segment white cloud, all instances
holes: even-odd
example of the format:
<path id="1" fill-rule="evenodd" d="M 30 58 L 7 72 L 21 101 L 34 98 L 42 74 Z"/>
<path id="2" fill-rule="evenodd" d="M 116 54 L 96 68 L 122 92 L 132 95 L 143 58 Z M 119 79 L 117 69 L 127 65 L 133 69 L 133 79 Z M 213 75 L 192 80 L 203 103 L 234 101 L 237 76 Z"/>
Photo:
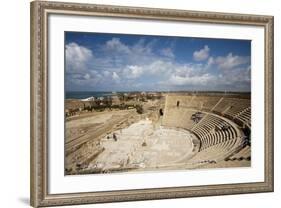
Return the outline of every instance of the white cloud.
<path id="1" fill-rule="evenodd" d="M 66 69 L 70 71 L 75 71 L 84 70 L 88 61 L 93 58 L 93 55 L 91 50 L 85 47 L 81 46 L 76 43 L 73 42 L 66 45 L 65 57 L 66 59 Z"/>
<path id="2" fill-rule="evenodd" d="M 174 58 L 175 56 L 171 48 L 165 48 L 161 50 L 160 53 L 164 56 L 170 58 Z"/>
<path id="3" fill-rule="evenodd" d="M 173 69 L 175 68 L 174 64 L 170 61 L 158 59 L 156 58 L 155 60 L 146 66 L 146 73 L 147 73 L 154 76 L 164 76 L 170 74 Z"/>
<path id="4" fill-rule="evenodd" d="M 110 74 L 110 72 L 106 70 L 101 72 L 103 73 L 102 74 L 106 77 L 108 77 Z"/>
<path id="5" fill-rule="evenodd" d="M 139 65 L 145 63 L 151 63 L 156 57 L 158 58 L 160 57 L 151 51 L 153 51 L 152 49 L 155 43 L 156 42 L 152 40 L 148 42 L 145 41 L 145 39 L 141 39 L 134 44 L 130 45 L 128 45 L 124 43 L 118 38 L 111 38 L 113 39 L 107 41 L 105 44 L 100 46 L 101 48 L 101 53 L 106 53 L 106 56 L 102 58 L 105 60 L 106 58 L 106 64 L 110 63 L 115 66 L 113 67 L 119 66 L 117 67 L 123 68 L 127 65 Z"/>
<path id="6" fill-rule="evenodd" d="M 208 68 L 212 66 L 215 62 L 214 58 L 213 57 L 209 57 L 206 67 Z"/>
<path id="7" fill-rule="evenodd" d="M 123 76 L 126 78 L 131 79 L 135 79 L 139 77 L 143 74 L 143 70 L 144 71 L 142 67 L 134 65 L 130 65 L 126 67 L 123 71 Z"/>
<path id="8" fill-rule="evenodd" d="M 166 90 L 180 89 L 184 90 L 195 89 L 208 89 L 212 90 L 223 89 L 227 86 L 231 89 L 243 88 L 244 89 L 250 89 L 250 64 L 249 57 L 238 56 L 231 53 L 225 56 L 215 57 L 209 56 L 210 49 L 206 44 L 203 49 L 193 52 L 193 58 L 197 61 L 206 60 L 206 62 L 177 62 L 174 58 L 174 54 L 171 48 L 166 48 L 161 50 L 153 48 L 153 43 L 147 42 L 143 39 L 132 45 L 126 45 L 117 38 L 113 38 L 102 45 L 101 45 L 93 51 L 76 43 L 69 43 L 66 48 L 67 86 L 74 86 L 74 89 L 109 90 L 115 89 L 118 90 L 128 90 L 132 89 L 139 90 L 146 89 L 163 90 L 163 85 Z M 151 83 L 144 82 L 149 76 Z"/>
<path id="9" fill-rule="evenodd" d="M 120 80 L 120 79 L 119 75 L 115 72 L 113 72 L 112 75 L 112 79 L 117 82 L 121 81 Z"/>
<path id="10" fill-rule="evenodd" d="M 128 46 L 127 46 L 121 42 L 119 38 L 112 38 L 112 39 L 106 42 L 105 47 L 107 50 L 111 50 L 113 52 L 128 53 L 130 53 L 131 52 Z"/>
<path id="11" fill-rule="evenodd" d="M 209 56 L 209 54 L 210 48 L 206 45 L 205 44 L 204 48 L 198 51 L 196 51 L 193 53 L 193 57 L 195 61 L 202 61 L 206 60 Z"/>
<path id="12" fill-rule="evenodd" d="M 153 54 L 152 49 L 155 43 L 156 42 L 154 40 L 149 41 L 151 42 L 146 43 L 144 38 L 141 38 L 140 40 L 130 47 L 132 52 L 134 52 L 136 54 L 149 55 Z"/>
<path id="13" fill-rule="evenodd" d="M 215 63 L 217 64 L 219 68 L 223 70 L 227 70 L 231 69 L 240 65 L 247 64 L 250 62 L 249 57 L 237 56 L 238 55 L 234 56 L 232 55 L 234 54 L 230 53 L 228 55 L 224 57 L 220 56 L 215 59 Z"/>
<path id="14" fill-rule="evenodd" d="M 87 72 L 84 76 L 84 79 L 89 80 L 91 77 Z"/>
<path id="15" fill-rule="evenodd" d="M 168 81 L 169 84 L 174 85 L 181 85 L 179 86 L 186 85 L 194 85 L 198 86 L 210 84 L 210 82 L 214 82 L 216 78 L 212 75 L 207 73 L 206 74 L 202 74 L 194 76 L 184 76 L 186 77 L 175 75 L 175 74 L 171 76 L 171 77 Z"/>

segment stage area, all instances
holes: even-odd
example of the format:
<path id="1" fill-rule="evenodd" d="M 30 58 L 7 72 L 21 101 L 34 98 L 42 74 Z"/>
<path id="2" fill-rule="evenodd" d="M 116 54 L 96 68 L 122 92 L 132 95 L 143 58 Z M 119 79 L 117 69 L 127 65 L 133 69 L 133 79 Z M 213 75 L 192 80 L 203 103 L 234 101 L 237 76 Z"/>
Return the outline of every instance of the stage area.
<path id="1" fill-rule="evenodd" d="M 111 171 L 121 169 L 136 169 L 140 168 L 145 169 L 155 168 L 164 166 L 164 167 L 182 160 L 191 156 L 194 149 L 192 140 L 196 137 L 188 131 L 176 128 L 166 128 L 162 126 L 158 126 L 149 120 L 145 119 L 133 124 L 124 129 L 116 131 L 108 135 L 101 139 L 100 145 L 104 150 L 96 159 L 94 163 L 89 165 L 89 169 L 96 168 Z"/>

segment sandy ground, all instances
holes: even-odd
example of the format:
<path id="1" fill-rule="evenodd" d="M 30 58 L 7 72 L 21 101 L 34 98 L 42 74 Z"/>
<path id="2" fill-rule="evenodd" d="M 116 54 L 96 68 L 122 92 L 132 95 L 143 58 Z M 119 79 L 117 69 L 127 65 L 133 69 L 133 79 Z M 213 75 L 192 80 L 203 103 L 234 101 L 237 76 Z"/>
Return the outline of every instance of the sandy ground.
<path id="1" fill-rule="evenodd" d="M 66 121 L 66 142 L 65 140 L 66 148 L 66 152 L 68 152 L 82 144 L 90 140 L 97 139 L 106 132 L 110 132 L 111 130 L 117 128 L 119 124 L 119 126 L 125 126 L 131 122 L 136 120 L 139 118 L 136 114 L 135 110 L 124 110 L 120 111 L 97 112 L 87 115 L 87 117 L 83 116 L 80 119 L 76 118 L 72 120 Z"/>
<path id="2" fill-rule="evenodd" d="M 72 117 L 66 121 L 66 146 L 65 152 L 66 156 L 65 165 L 67 174 L 109 172 L 120 171 L 152 169 L 158 168 L 172 164 L 185 158 L 192 154 L 194 147 L 192 141 L 196 137 L 184 129 L 165 128 L 161 126 L 161 118 L 157 116 L 158 111 L 153 110 L 154 114 L 149 111 L 141 115 L 136 113 L 135 109 L 131 110 L 122 110 L 98 112 Z M 114 139 L 113 134 L 117 137 Z"/>
<path id="3" fill-rule="evenodd" d="M 124 128 L 135 122 L 141 118 L 134 110 L 123 110 L 121 111 L 113 111 L 97 112 L 86 115 L 67 120 L 66 123 L 65 154 L 66 158 L 65 162 L 66 170 L 72 170 L 76 169 L 76 165 L 82 164 L 93 158 L 95 154 L 101 150 L 99 145 L 100 139 L 108 133 L 118 129 Z"/>
<path id="4" fill-rule="evenodd" d="M 68 156 L 68 170 L 70 174 L 83 173 L 103 173 L 119 171 L 131 171 L 151 169 L 161 169 L 162 166 L 166 167 L 191 156 L 193 153 L 194 148 L 192 140 L 196 137 L 186 130 L 169 128 L 165 128 L 147 118 L 131 124 L 125 128 L 115 130 L 110 133 L 105 134 L 100 140 L 96 141 L 92 140 L 88 142 L 83 146 Z M 102 119 L 109 116 L 105 114 L 105 115 Z M 113 134 L 117 137 L 114 139 Z M 98 117 L 96 119 L 100 121 Z"/>
<path id="5" fill-rule="evenodd" d="M 164 100 L 156 100 L 143 103 L 144 114 L 137 114 L 136 109 L 124 110 L 106 110 L 102 112 L 87 112 L 66 118 L 65 131 L 65 170 L 66 174 L 75 174 L 86 168 L 98 155 L 102 153 L 106 149 L 101 144 L 101 139 L 111 134 L 112 136 L 112 132 L 127 128 L 129 126 L 143 119 L 148 118 L 153 121 L 154 125 L 158 121 L 159 117 L 158 113 L 160 106 L 164 104 Z"/>
<path id="6" fill-rule="evenodd" d="M 162 165 L 167 166 L 191 154 L 193 149 L 192 136 L 188 131 L 161 127 L 156 129 L 151 120 L 142 120 L 122 130 L 116 131 L 114 132 L 117 137 L 117 141 L 110 137 L 109 138 L 105 137 L 101 140 L 101 146 L 106 149 L 96 158 L 95 162 L 88 165 L 90 169 L 97 167 L 107 171 L 122 169 L 135 169 L 142 168 L 140 170 L 158 168 L 162 166 Z"/>

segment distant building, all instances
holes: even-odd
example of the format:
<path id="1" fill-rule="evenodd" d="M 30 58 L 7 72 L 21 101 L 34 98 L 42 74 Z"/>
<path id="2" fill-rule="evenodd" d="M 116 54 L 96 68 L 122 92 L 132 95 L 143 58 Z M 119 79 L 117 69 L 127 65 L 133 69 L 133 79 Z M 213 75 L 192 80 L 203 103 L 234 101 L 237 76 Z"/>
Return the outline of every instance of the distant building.
<path id="1" fill-rule="evenodd" d="M 98 97 L 98 100 L 102 100 L 100 101 L 104 100 L 104 97 Z"/>
<path id="2" fill-rule="evenodd" d="M 112 96 L 111 97 L 113 106 L 114 105 L 119 105 L 121 102 L 118 96 L 116 95 Z"/>

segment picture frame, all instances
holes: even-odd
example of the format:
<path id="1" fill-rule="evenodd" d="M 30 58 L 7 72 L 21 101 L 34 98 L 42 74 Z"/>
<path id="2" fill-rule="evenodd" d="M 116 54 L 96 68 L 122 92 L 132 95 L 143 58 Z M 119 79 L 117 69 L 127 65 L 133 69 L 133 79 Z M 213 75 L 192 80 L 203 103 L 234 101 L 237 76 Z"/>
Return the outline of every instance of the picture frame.
<path id="1" fill-rule="evenodd" d="M 211 12 L 177 10 L 167 9 L 145 8 L 88 4 L 35 1 L 31 3 L 31 96 L 31 166 L 30 202 L 33 207 L 71 205 L 98 203 L 130 201 L 164 199 L 189 197 L 210 196 L 266 192 L 272 192 L 274 188 L 273 139 L 273 119 L 274 115 L 273 102 L 273 53 L 274 49 L 273 36 L 273 17 L 260 15 L 238 14 Z M 49 116 L 50 106 L 49 96 L 51 84 L 50 79 L 48 57 L 51 53 L 48 49 L 50 23 L 48 17 L 53 14 L 58 15 L 66 15 L 76 17 L 92 17 L 115 18 L 138 20 L 170 22 L 208 24 L 212 25 L 217 24 L 221 24 L 229 26 L 252 26 L 264 29 L 264 42 L 260 44 L 264 46 L 264 136 L 264 170 L 264 180 L 260 182 L 231 183 L 206 185 L 179 186 L 135 189 L 113 190 L 78 192 L 68 193 L 49 193 L 49 183 L 50 175 L 49 169 L 50 159 L 49 146 L 50 126 Z"/>

